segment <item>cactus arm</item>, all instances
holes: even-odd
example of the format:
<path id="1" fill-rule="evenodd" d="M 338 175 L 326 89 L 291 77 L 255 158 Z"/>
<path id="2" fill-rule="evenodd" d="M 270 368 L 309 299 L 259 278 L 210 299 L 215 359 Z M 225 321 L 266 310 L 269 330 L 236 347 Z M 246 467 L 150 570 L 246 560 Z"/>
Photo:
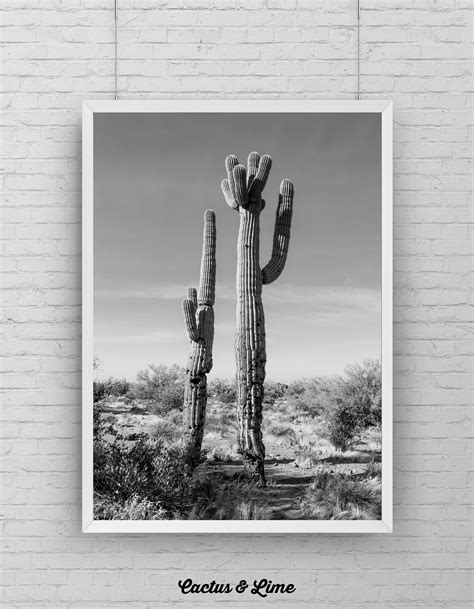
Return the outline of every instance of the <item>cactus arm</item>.
<path id="1" fill-rule="evenodd" d="M 234 155 L 228 155 L 225 160 L 225 165 L 229 180 L 231 179 L 233 170 L 238 164 L 238 160 L 236 156 Z"/>
<path id="2" fill-rule="evenodd" d="M 272 164 L 272 158 L 268 155 L 263 155 L 260 159 L 257 171 L 253 180 L 250 186 L 248 196 L 250 200 L 254 201 L 259 200 L 268 178 Z"/>
<path id="3" fill-rule="evenodd" d="M 189 287 L 187 291 L 187 298 L 191 300 L 193 303 L 195 310 L 197 310 L 198 303 L 197 300 L 197 292 L 196 288 L 192 287 Z"/>
<path id="4" fill-rule="evenodd" d="M 235 195 L 235 200 L 238 206 L 246 208 L 248 203 L 248 196 L 246 180 L 246 170 L 243 165 L 237 164 L 233 170 L 233 184 Z"/>
<path id="5" fill-rule="evenodd" d="M 230 189 L 233 198 L 235 202 L 236 200 L 234 183 L 233 172 L 234 168 L 238 165 L 238 158 L 234 155 L 228 155 L 225 161 L 225 165 L 227 173 L 227 178 L 229 183 Z"/>
<path id="6" fill-rule="evenodd" d="M 238 159 L 233 155 L 228 155 L 225 160 L 225 166 L 227 174 L 227 179 L 222 180 L 221 187 L 225 199 L 228 205 L 234 210 L 238 211 L 239 207 L 239 204 L 236 192 L 236 185 L 234 175 L 234 170 L 238 165 Z M 241 170 L 237 170 L 237 177 L 239 180 L 239 174 Z"/>
<path id="7" fill-rule="evenodd" d="M 285 265 L 289 246 L 293 203 L 294 188 L 291 180 L 283 180 L 280 186 L 280 193 L 276 216 L 274 232 L 272 256 L 269 262 L 262 270 L 262 284 L 270 284 L 279 277 Z"/>
<path id="8" fill-rule="evenodd" d="M 182 301 L 182 305 L 185 323 L 186 330 L 190 341 L 197 341 L 199 337 L 199 333 L 196 321 L 196 310 L 194 304 L 192 300 L 187 298 Z"/>
<path id="9" fill-rule="evenodd" d="M 201 263 L 199 288 L 198 297 L 198 304 L 212 306 L 215 301 L 215 285 L 216 263 L 216 227 L 215 212 L 212 210 L 206 210 L 204 217 L 203 245 Z"/>
<path id="10" fill-rule="evenodd" d="M 260 155 L 256 152 L 251 152 L 248 157 L 247 166 L 247 187 L 249 188 L 253 181 L 257 172 L 260 160 Z"/>
<path id="11" fill-rule="evenodd" d="M 232 191 L 230 185 L 229 179 L 224 179 L 221 183 L 221 189 L 224 195 L 225 200 L 228 205 L 232 209 L 237 211 L 239 207 L 233 196 Z"/>

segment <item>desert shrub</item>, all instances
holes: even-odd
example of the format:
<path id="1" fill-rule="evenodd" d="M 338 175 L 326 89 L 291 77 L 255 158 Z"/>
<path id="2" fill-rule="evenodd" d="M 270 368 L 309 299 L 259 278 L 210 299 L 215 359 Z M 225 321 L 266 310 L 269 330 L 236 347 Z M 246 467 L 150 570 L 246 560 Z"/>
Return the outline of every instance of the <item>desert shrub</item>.
<path id="1" fill-rule="evenodd" d="M 303 393 L 307 384 L 307 379 L 297 379 L 288 385 L 286 392 L 287 397 L 292 398 L 297 397 Z"/>
<path id="2" fill-rule="evenodd" d="M 378 479 L 369 480 L 365 478 L 359 479 L 350 475 L 335 473 L 326 468 L 322 468 L 317 473 L 313 482 L 307 489 L 300 504 L 305 518 L 330 520 L 335 519 L 381 519 L 381 487 Z"/>
<path id="3" fill-rule="evenodd" d="M 147 441 L 142 437 L 135 444 L 129 445 L 121 440 L 120 436 L 116 436 L 113 442 L 94 440 L 94 490 L 99 493 L 108 495 L 116 500 L 125 501 L 136 494 L 142 494 L 143 490 L 150 486 L 154 467 L 153 460 L 158 451 L 157 446 Z"/>
<path id="4" fill-rule="evenodd" d="M 270 405 L 270 406 L 274 405 L 277 400 L 282 399 L 285 395 L 286 390 L 288 389 L 288 385 L 281 383 L 270 381 L 266 381 L 264 388 L 264 403 Z"/>
<path id="5" fill-rule="evenodd" d="M 237 458 L 237 452 L 236 435 L 234 429 L 224 435 L 224 436 L 217 431 L 210 431 L 206 432 L 203 441 L 202 449 L 208 462 L 228 462 Z"/>
<path id="6" fill-rule="evenodd" d="M 114 379 L 112 376 L 104 380 L 97 380 L 93 381 L 93 399 L 94 403 L 111 396 L 118 397 L 125 395 L 129 392 L 131 385 L 126 379 Z"/>
<path id="7" fill-rule="evenodd" d="M 150 425 L 148 431 L 148 435 L 152 438 L 163 441 L 167 444 L 174 442 L 181 434 L 181 430 L 172 422 L 165 419 L 159 419 Z"/>
<path id="8" fill-rule="evenodd" d="M 380 361 L 374 360 L 367 360 L 360 364 L 347 367 L 345 373 L 345 377 L 342 382 L 342 396 L 353 404 L 353 408 L 357 411 L 361 424 L 364 428 L 381 423 L 381 393 L 382 389 L 381 370 L 381 365 Z"/>
<path id="9" fill-rule="evenodd" d="M 332 408 L 328 413 L 323 432 L 324 436 L 331 442 L 336 449 L 344 451 L 348 449 L 351 445 L 355 435 L 360 428 L 360 422 L 356 411 L 351 401 L 336 398 Z"/>
<path id="10" fill-rule="evenodd" d="M 362 477 L 366 479 L 373 479 L 377 478 L 377 479 L 381 480 L 382 474 L 382 469 L 381 462 L 375 460 L 373 456 L 369 462 L 368 462 L 366 470 L 363 473 Z"/>
<path id="11" fill-rule="evenodd" d="M 111 443 L 103 440 L 94 442 L 94 490 L 98 498 L 123 505 L 135 497 L 139 500 L 147 500 L 161 507 L 169 514 L 183 513 L 188 508 L 189 490 L 189 479 L 186 475 L 185 457 L 180 447 L 165 447 L 162 441 L 153 440 L 140 433 L 133 443 L 125 442 L 119 434 Z"/>
<path id="12" fill-rule="evenodd" d="M 290 436 L 295 437 L 295 433 L 292 427 L 286 424 L 276 423 L 272 423 L 274 424 L 269 425 L 265 431 L 269 434 L 271 434 L 277 437 L 285 437 Z"/>
<path id="13" fill-rule="evenodd" d="M 101 413 L 95 405 L 93 408 L 93 433 L 94 441 L 101 442 L 103 437 L 104 431 L 104 424 Z"/>
<path id="14" fill-rule="evenodd" d="M 179 428 L 182 425 L 183 421 L 183 413 L 181 409 L 180 410 L 176 410 L 172 411 L 168 414 L 168 421 Z"/>
<path id="15" fill-rule="evenodd" d="M 314 418 L 326 411 L 334 393 L 335 389 L 335 380 L 322 377 L 317 377 L 312 379 L 304 379 L 297 381 L 290 385 L 286 394 L 287 404 L 287 408 L 292 414 L 293 421 L 299 417 L 309 417 Z"/>
<path id="16" fill-rule="evenodd" d="M 108 390 L 106 382 L 102 381 L 93 381 L 93 398 L 94 404 L 105 398 L 109 396 Z"/>
<path id="17" fill-rule="evenodd" d="M 137 380 L 133 387 L 132 398 L 148 402 L 157 414 L 164 414 L 174 410 L 182 409 L 184 392 L 184 387 L 186 372 L 183 368 L 175 364 L 171 366 L 157 365 L 159 366 L 151 365 L 146 369 L 141 371 L 137 374 Z"/>
<path id="18" fill-rule="evenodd" d="M 371 426 L 379 425 L 381 420 L 381 369 L 380 362 L 374 361 L 367 361 L 362 364 L 347 368 L 344 376 L 339 378 L 329 404 L 325 409 L 325 424 L 324 435 L 338 450 L 346 450 L 354 441 L 363 430 Z"/>
<path id="19" fill-rule="evenodd" d="M 231 411 L 227 410 L 222 410 L 219 415 L 215 417 L 215 422 L 220 429 L 227 426 L 234 425 L 236 421 L 236 416 L 234 410 Z"/>
<path id="20" fill-rule="evenodd" d="M 104 496 L 97 495 L 94 499 L 94 518 L 100 520 L 162 520 L 167 518 L 167 512 L 160 505 L 140 496 L 135 495 L 128 499 L 123 503 L 119 503 Z"/>
<path id="21" fill-rule="evenodd" d="M 269 455 L 279 451 L 283 448 L 292 449 L 297 443 L 297 435 L 291 424 L 285 423 L 277 423 L 273 422 L 264 426 L 263 431 L 264 439 L 269 451 Z"/>
<path id="22" fill-rule="evenodd" d="M 361 438 L 364 442 L 370 451 L 376 453 L 381 451 L 382 435 L 381 424 L 377 424 L 367 428 L 362 435 L 361 433 Z"/>
<path id="23" fill-rule="evenodd" d="M 107 433 L 112 435 L 117 434 L 117 430 L 113 424 L 113 416 L 106 414 L 101 413 L 99 408 L 97 404 L 93 404 L 93 430 L 94 446 L 99 446 L 101 442 L 105 442 L 104 438 Z"/>
<path id="24" fill-rule="evenodd" d="M 295 450 L 294 464 L 303 469 L 312 469 L 318 462 L 321 458 L 321 451 L 320 451 L 311 445 L 307 444 L 298 444 Z"/>
<path id="25" fill-rule="evenodd" d="M 229 381 L 228 379 L 216 378 L 211 381 L 208 386 L 209 396 L 225 404 L 231 404 L 236 402 L 237 398 L 236 385 L 235 381 Z"/>

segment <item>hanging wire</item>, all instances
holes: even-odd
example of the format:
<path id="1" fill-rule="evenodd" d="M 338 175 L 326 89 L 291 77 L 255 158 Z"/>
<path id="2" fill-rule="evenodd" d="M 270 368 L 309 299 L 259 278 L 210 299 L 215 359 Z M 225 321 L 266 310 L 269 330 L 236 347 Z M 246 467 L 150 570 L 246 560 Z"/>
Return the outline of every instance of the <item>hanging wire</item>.
<path id="1" fill-rule="evenodd" d="M 114 99 L 116 100 L 118 99 L 117 88 L 117 28 L 118 6 L 118 0 L 114 0 Z"/>
<path id="2" fill-rule="evenodd" d="M 360 0 L 357 0 L 357 100 L 360 100 Z"/>

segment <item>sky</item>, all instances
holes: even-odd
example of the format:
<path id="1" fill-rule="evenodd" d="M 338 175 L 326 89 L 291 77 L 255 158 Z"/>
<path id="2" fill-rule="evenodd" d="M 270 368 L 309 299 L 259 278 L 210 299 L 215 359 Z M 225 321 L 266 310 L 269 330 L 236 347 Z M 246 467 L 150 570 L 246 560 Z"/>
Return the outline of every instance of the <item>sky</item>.
<path id="1" fill-rule="evenodd" d="M 185 365 L 189 351 L 181 307 L 188 286 L 198 286 L 204 210 L 215 209 L 217 226 L 217 278 L 216 283 L 214 365 L 210 378 L 235 376 L 234 344 L 236 247 L 239 217 L 225 202 L 219 186 L 225 175 L 224 159 L 234 153 L 243 164 L 252 150 L 272 156 L 273 166 L 263 194 L 267 205 L 261 216 L 261 268 L 270 258 L 279 183 L 287 177 L 295 184 L 294 208 L 288 257 L 284 272 L 273 284 L 263 287 L 267 342 L 267 378 L 286 383 L 297 378 L 341 373 L 346 365 L 381 356 L 381 133 L 380 114 L 321 114 L 317 113 L 287 114 L 204 114 L 115 113 L 94 115 L 94 354 L 101 360 L 99 375 L 133 379 L 150 364 Z"/>

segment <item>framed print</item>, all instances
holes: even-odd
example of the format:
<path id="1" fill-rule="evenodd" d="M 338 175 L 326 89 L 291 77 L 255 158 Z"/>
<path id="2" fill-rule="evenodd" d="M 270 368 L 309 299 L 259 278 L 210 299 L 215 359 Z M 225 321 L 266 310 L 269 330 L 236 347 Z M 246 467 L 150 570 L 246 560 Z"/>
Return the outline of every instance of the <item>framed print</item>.
<path id="1" fill-rule="evenodd" d="M 83 531 L 98 533 L 379 533 L 392 531 L 392 104 L 386 101 L 86 101 L 83 107 Z"/>

